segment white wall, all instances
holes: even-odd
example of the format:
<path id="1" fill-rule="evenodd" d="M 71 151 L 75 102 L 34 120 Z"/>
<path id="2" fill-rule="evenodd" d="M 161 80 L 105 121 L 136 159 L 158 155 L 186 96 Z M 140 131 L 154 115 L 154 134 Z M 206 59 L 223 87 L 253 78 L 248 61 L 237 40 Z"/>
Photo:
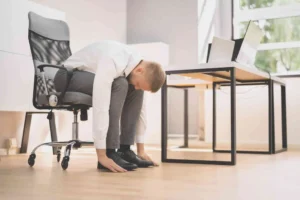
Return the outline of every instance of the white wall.
<path id="1" fill-rule="evenodd" d="M 145 92 L 146 109 L 147 125 L 145 136 L 145 142 L 148 144 L 160 144 L 161 138 L 161 89 L 155 93 Z M 160 63 L 163 67 L 168 66 L 169 62 L 169 45 L 159 42 L 155 43 L 145 43 L 141 44 L 129 45 L 138 50 L 145 60 L 151 60 Z"/>
<path id="2" fill-rule="evenodd" d="M 286 90 L 287 98 L 287 122 L 288 144 L 297 145 L 297 147 L 300 147 L 300 133 L 299 135 L 300 127 L 299 119 L 300 103 L 300 89 L 299 91 L 300 79 L 298 78 L 286 78 L 287 86 L 287 92 Z"/>
<path id="3" fill-rule="evenodd" d="M 157 0 L 128 0 L 127 5 L 127 41 L 129 44 L 136 43 L 159 42 L 163 42 L 169 45 L 170 57 L 170 65 L 179 65 L 183 68 L 189 68 L 189 66 L 198 62 L 198 33 L 197 18 L 198 14 L 197 5 L 198 0 L 189 0 L 185 1 L 179 0 L 165 0 L 161 1 Z M 168 119 L 169 134 L 179 134 L 183 135 L 183 91 L 176 89 L 170 89 L 169 95 L 174 101 L 170 101 L 168 107 L 169 112 Z M 197 95 L 191 89 L 190 93 L 189 106 L 190 111 L 189 118 L 189 130 L 191 134 L 197 134 L 198 113 L 194 112 L 193 105 L 198 105 L 198 100 Z M 156 141 L 160 140 L 160 136 L 155 139 Z M 164 70 L 170 69 L 167 65 Z"/>
<path id="4" fill-rule="evenodd" d="M 73 52 L 94 41 L 105 39 L 110 39 L 122 42 L 126 42 L 126 0 L 111 1 L 109 0 L 91 0 L 87 1 L 81 0 L 66 0 L 62 1 L 58 0 L 33 0 L 33 2 L 61 11 L 65 13 L 66 20 L 70 28 L 71 40 L 71 47 Z M 17 137 L 18 143 L 20 147 L 25 113 L 21 112 L 0 112 L 0 148 L 5 148 L 4 141 L 10 137 Z M 28 149 L 30 150 L 36 145 L 46 140 L 49 140 L 49 131 L 48 122 L 45 116 L 33 116 L 30 140 Z M 72 114 L 71 112 L 63 113 L 59 112 L 57 115 L 57 127 L 59 140 L 65 139 L 69 140 L 72 134 L 71 132 Z M 90 128 L 90 120 L 87 122 L 80 123 L 81 137 L 83 139 L 90 139 L 91 137 L 90 133 L 86 133 L 85 130 Z M 13 123 L 7 123 L 8 120 Z"/>
<path id="5" fill-rule="evenodd" d="M 190 64 L 197 64 L 198 59 L 197 42 L 198 37 L 197 34 L 197 0 L 162 0 L 164 1 L 156 0 L 128 0 L 127 5 L 127 42 L 131 44 L 132 43 L 159 42 L 163 42 L 169 45 L 170 49 L 170 64 L 182 64 L 182 68 L 188 68 Z"/>
<path id="6" fill-rule="evenodd" d="M 168 91 L 168 117 L 168 134 L 174 134 L 178 136 L 181 135 L 183 138 L 184 134 L 184 89 L 178 88 L 169 88 Z M 196 135 L 199 131 L 199 116 L 200 118 L 199 111 L 199 104 L 204 102 L 199 102 L 200 100 L 200 91 L 197 90 L 193 88 L 188 88 L 188 127 L 189 135 Z"/>
<path id="7" fill-rule="evenodd" d="M 231 39 L 232 26 L 231 15 L 231 1 L 233 0 L 225 0 L 219 1 L 217 0 L 216 10 L 215 21 L 215 27 L 214 36 L 220 37 L 226 39 Z"/>
<path id="8" fill-rule="evenodd" d="M 126 10 L 126 0 L 75 0 L 31 0 L 31 1 L 63 11 L 66 15 L 66 20 L 70 28 L 71 42 L 71 48 L 73 52 L 77 51 L 84 46 L 92 42 L 100 40 L 107 39 L 116 40 L 122 42 L 126 42 L 126 17 L 127 19 Z"/>

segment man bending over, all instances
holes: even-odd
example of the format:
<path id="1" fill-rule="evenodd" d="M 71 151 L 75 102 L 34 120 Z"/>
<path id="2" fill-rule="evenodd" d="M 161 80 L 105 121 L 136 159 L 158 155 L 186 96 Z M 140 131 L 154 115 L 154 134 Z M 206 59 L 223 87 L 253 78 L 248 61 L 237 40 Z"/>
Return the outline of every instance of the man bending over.
<path id="1" fill-rule="evenodd" d="M 113 172 L 124 172 L 128 170 L 133 170 L 139 167 L 148 167 L 152 165 L 158 165 L 144 152 L 144 135 L 146 127 L 146 119 L 144 95 L 144 91 L 157 92 L 162 86 L 165 81 L 166 75 L 159 63 L 143 60 L 139 54 L 128 46 L 114 41 L 102 41 L 87 46 L 75 53 L 64 63 L 65 67 L 75 68 L 79 70 L 87 71 L 95 74 L 93 86 L 93 137 L 98 159 L 98 169 L 107 169 Z M 137 155 L 129 148 L 135 141 L 137 144 Z"/>

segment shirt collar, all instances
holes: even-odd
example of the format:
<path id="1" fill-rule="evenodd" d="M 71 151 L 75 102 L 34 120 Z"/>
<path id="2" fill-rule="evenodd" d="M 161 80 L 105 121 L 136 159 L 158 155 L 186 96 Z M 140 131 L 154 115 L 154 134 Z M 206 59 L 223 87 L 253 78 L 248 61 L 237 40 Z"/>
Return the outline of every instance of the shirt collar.
<path id="1" fill-rule="evenodd" d="M 127 66 L 124 71 L 125 77 L 129 77 L 128 76 L 137 65 L 142 61 L 142 57 L 138 56 L 138 57 L 133 58 L 133 56 L 130 56 L 129 61 L 127 65 Z"/>

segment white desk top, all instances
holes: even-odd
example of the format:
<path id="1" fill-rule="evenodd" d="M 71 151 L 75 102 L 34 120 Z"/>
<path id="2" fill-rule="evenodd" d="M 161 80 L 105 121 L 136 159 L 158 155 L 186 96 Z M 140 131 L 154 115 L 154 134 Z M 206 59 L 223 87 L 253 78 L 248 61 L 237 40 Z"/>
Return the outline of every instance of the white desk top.
<path id="1" fill-rule="evenodd" d="M 167 73 L 170 72 L 174 73 L 174 72 L 178 75 L 179 75 L 205 81 L 207 81 L 202 84 L 207 84 L 207 82 L 213 82 L 228 81 L 228 78 L 230 78 L 230 72 L 226 71 L 206 72 L 192 72 L 193 70 L 198 69 L 203 69 L 224 68 L 230 68 L 234 67 L 236 71 L 236 80 L 238 81 L 257 80 L 267 80 L 271 78 L 272 80 L 277 81 L 285 85 L 285 81 L 279 77 L 271 76 L 267 73 L 259 70 L 259 69 L 253 67 L 247 66 L 234 62 L 230 62 L 228 63 L 206 63 L 197 65 L 187 69 L 181 69 L 177 66 L 170 66 L 174 69 L 172 70 L 167 71 Z M 209 73 L 212 73 L 217 76 L 215 76 L 209 75 Z M 218 76 L 220 77 L 215 77 Z M 186 81 L 185 79 L 184 82 Z"/>

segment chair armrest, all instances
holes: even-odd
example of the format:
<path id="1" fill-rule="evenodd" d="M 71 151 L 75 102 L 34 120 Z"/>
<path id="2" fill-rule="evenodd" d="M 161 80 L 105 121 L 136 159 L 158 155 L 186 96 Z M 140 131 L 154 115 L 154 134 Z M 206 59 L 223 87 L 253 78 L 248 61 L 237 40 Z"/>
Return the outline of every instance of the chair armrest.
<path id="1" fill-rule="evenodd" d="M 58 99 L 58 104 L 61 104 L 67 89 L 69 84 L 69 82 L 73 74 L 73 68 L 67 68 L 63 66 L 59 65 L 46 64 L 42 64 L 37 67 L 37 68 L 41 71 L 43 80 L 44 82 L 44 86 L 47 92 L 47 95 L 49 95 L 49 93 L 46 84 L 44 73 L 44 68 L 50 67 L 51 68 L 55 68 L 59 70 L 59 71 L 62 70 L 66 72 L 64 77 L 63 79 L 64 83 L 60 83 L 60 84 L 64 84 L 64 88 L 60 91 L 60 94 L 58 94 L 59 98 Z M 55 77 L 54 79 L 54 86 L 55 84 Z"/>
<path id="2" fill-rule="evenodd" d="M 41 72 L 43 72 L 45 67 L 48 67 L 60 69 L 66 70 L 68 69 L 64 67 L 59 65 L 46 64 L 42 64 L 40 65 L 36 68 L 40 69 Z"/>

